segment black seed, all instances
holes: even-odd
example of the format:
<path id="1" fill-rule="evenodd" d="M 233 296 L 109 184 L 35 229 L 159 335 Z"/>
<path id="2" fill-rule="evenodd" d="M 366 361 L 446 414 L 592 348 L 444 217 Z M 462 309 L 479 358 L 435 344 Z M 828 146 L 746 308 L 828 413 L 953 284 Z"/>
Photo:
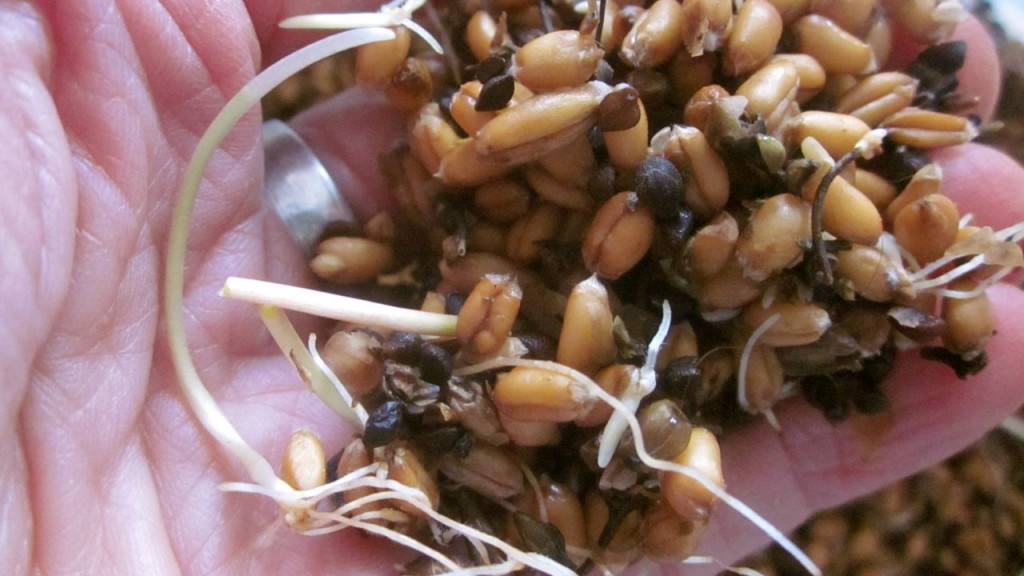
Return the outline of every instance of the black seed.
<path id="1" fill-rule="evenodd" d="M 443 230 L 448 234 L 464 234 L 466 229 L 466 216 L 464 208 L 448 202 L 442 202 L 439 207 L 438 214 L 438 221 Z"/>
<path id="2" fill-rule="evenodd" d="M 967 47 L 965 41 L 952 41 L 928 47 L 919 54 L 912 65 L 911 70 L 916 65 L 923 65 L 941 74 L 954 74 L 962 68 L 965 62 Z"/>
<path id="3" fill-rule="evenodd" d="M 886 379 L 893 370 L 896 357 L 896 350 L 894 345 L 888 344 L 876 355 L 862 360 L 862 368 L 859 375 L 866 384 L 878 386 Z"/>
<path id="4" fill-rule="evenodd" d="M 384 446 L 401 437 L 407 432 L 403 417 L 404 413 L 402 404 L 397 401 L 390 400 L 383 403 L 369 415 L 364 433 L 363 441 L 368 449 Z"/>
<path id="5" fill-rule="evenodd" d="M 876 173 L 894 184 L 901 189 L 907 184 L 917 171 L 932 161 L 924 151 L 897 144 L 888 138 L 883 141 L 883 153 L 870 160 L 859 162 L 860 167 Z"/>
<path id="6" fill-rule="evenodd" d="M 382 351 L 385 358 L 401 364 L 405 364 L 415 366 L 419 364 L 423 339 L 419 334 L 401 331 L 397 331 L 391 333 L 384 342 Z"/>
<path id="7" fill-rule="evenodd" d="M 506 72 L 507 70 L 507 63 L 503 57 L 491 55 L 487 58 L 478 64 L 475 71 L 475 75 L 477 80 L 484 83 Z"/>
<path id="8" fill-rule="evenodd" d="M 639 92 L 632 86 L 616 90 L 604 97 L 599 105 L 597 125 L 600 130 L 607 132 L 626 130 L 636 125 L 640 118 Z"/>
<path id="9" fill-rule="evenodd" d="M 646 158 L 637 170 L 635 178 L 635 188 L 640 201 L 649 208 L 656 217 L 663 220 L 677 217 L 685 183 L 684 177 L 670 161 L 661 156 L 651 156 Z"/>
<path id="10" fill-rule="evenodd" d="M 427 343 L 422 346 L 419 365 L 422 379 L 432 384 L 439 386 L 445 386 L 452 373 L 452 358 L 450 353 L 442 347 L 432 343 Z"/>
<path id="11" fill-rule="evenodd" d="M 513 95 L 515 87 L 514 78 L 509 74 L 501 74 L 486 81 L 481 89 L 479 97 L 474 107 L 475 111 L 495 111 L 503 109 L 507 106 Z"/>

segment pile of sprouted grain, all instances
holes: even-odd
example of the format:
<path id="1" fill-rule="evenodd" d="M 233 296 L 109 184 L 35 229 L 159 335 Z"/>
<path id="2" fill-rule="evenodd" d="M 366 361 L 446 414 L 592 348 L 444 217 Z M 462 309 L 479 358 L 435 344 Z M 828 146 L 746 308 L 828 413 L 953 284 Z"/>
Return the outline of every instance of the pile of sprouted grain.
<path id="1" fill-rule="evenodd" d="M 355 528 L 391 539 L 422 554 L 402 572 L 468 574 L 617 572 L 639 561 L 690 561 L 718 500 L 749 517 L 816 574 L 815 565 L 772 526 L 725 491 L 717 435 L 758 414 L 775 424 L 772 405 L 799 392 L 832 421 L 887 409 L 881 385 L 899 350 L 914 347 L 966 377 L 985 366 L 985 345 L 995 330 L 985 288 L 1022 264 L 1023 224 L 998 231 L 973 222 L 941 191 L 942 173 L 926 151 L 970 141 L 978 132 L 970 98 L 957 93 L 956 73 L 964 61 L 964 43 L 944 41 L 965 14 L 957 0 L 685 0 L 657 0 L 649 5 L 520 0 L 455 1 L 438 8 L 414 0 L 386 5 L 379 13 L 302 16 L 284 22 L 291 27 L 353 28 L 302 49 L 260 73 L 214 120 L 186 173 L 168 258 L 167 309 L 174 358 L 187 396 L 205 427 L 244 463 L 254 482 L 224 488 L 264 494 L 280 503 L 289 526 L 310 535 Z M 409 118 L 405 141 L 382 156 L 382 167 L 404 213 L 383 215 L 324 239 L 310 265 L 316 274 L 365 299 L 241 278 L 228 278 L 223 295 L 256 303 L 271 334 L 314 392 L 356 429 L 351 442 L 329 459 L 316 433 L 299 430 L 288 443 L 280 475 L 237 434 L 200 380 L 190 360 L 183 329 L 182 276 L 189 215 L 206 162 L 231 125 L 274 86 L 316 60 L 353 47 L 358 81 L 381 90 Z M 343 321 L 322 347 L 302 340 L 283 313 L 284 308 Z M 885 71 L 895 29 L 929 46 L 905 71 Z M 415 228 L 421 249 L 404 249 L 395 228 Z"/>

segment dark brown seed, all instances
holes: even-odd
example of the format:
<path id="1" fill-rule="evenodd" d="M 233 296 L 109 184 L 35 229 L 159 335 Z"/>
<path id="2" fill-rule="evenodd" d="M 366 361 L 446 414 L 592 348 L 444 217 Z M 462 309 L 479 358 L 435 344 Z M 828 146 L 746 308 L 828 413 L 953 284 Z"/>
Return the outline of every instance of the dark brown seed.
<path id="1" fill-rule="evenodd" d="M 656 218 L 666 220 L 677 216 L 685 183 L 683 176 L 671 161 L 661 156 L 650 156 L 644 160 L 637 171 L 635 179 L 636 192 L 641 202 L 649 208 Z"/>
<path id="2" fill-rule="evenodd" d="M 452 374 L 453 362 L 451 354 L 444 348 L 436 344 L 431 343 L 427 343 L 422 346 L 419 365 L 422 379 L 432 384 L 439 386 L 444 386 Z"/>
<path id="3" fill-rule="evenodd" d="M 474 109 L 479 112 L 497 111 L 506 107 L 510 101 L 513 95 L 515 87 L 515 82 L 513 76 L 509 74 L 501 74 L 486 81 L 481 88 L 480 95 L 475 104 Z"/>
<path id="4" fill-rule="evenodd" d="M 527 551 L 539 553 L 564 565 L 574 569 L 575 565 L 569 557 L 566 548 L 565 540 L 561 532 L 552 524 L 536 520 L 521 512 L 516 512 L 513 517 L 514 522 L 518 535 L 522 540 Z"/>
<path id="5" fill-rule="evenodd" d="M 505 59 L 499 56 L 494 55 L 485 59 L 478 64 L 475 71 L 475 75 L 477 80 L 484 83 L 500 75 L 506 73 L 508 65 Z"/>
<path id="6" fill-rule="evenodd" d="M 391 333 L 384 342 L 383 347 L 383 351 L 384 357 L 392 361 L 413 366 L 418 365 L 423 344 L 423 338 L 418 334 L 409 332 L 397 331 Z"/>
<path id="7" fill-rule="evenodd" d="M 921 348 L 921 356 L 928 360 L 937 361 L 947 365 L 954 370 L 958 377 L 963 380 L 979 372 L 984 369 L 988 362 L 987 354 L 983 351 L 979 354 L 973 355 L 968 358 L 944 348 L 935 346 Z"/>
<path id="8" fill-rule="evenodd" d="M 640 93 L 631 86 L 622 89 L 618 89 L 604 97 L 598 107 L 598 116 L 597 127 L 606 132 L 622 131 L 633 127 L 639 122 L 641 115 L 639 104 Z"/>

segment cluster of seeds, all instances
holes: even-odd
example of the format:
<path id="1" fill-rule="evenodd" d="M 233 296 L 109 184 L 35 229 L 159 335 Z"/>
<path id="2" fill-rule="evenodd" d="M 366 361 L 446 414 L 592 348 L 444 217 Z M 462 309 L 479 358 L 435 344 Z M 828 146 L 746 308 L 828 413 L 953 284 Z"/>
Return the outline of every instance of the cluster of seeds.
<path id="1" fill-rule="evenodd" d="M 641 559 L 681 562 L 693 554 L 724 485 L 717 435 L 758 414 L 774 422 L 773 403 L 800 392 L 831 421 L 887 408 L 882 382 L 899 350 L 915 346 L 965 377 L 983 368 L 995 322 L 984 289 L 1022 263 L 1023 225 L 997 231 L 974 223 L 941 191 L 942 173 L 926 150 L 967 142 L 978 134 L 977 120 L 966 116 L 974 101 L 958 93 L 955 74 L 964 62 L 964 44 L 944 41 L 965 14 L 956 0 L 657 0 L 647 6 L 620 0 L 578 5 L 560 0 L 465 0 L 427 11 L 446 56 L 429 53 L 401 26 L 394 39 L 360 46 L 354 63 L 357 81 L 378 88 L 409 117 L 406 139 L 383 157 L 382 166 L 403 211 L 398 224 L 385 214 L 323 242 L 311 264 L 315 273 L 355 291 L 457 319 L 450 333 L 422 333 L 343 324 L 319 354 L 360 410 L 360 434 L 329 462 L 314 435 L 298 432 L 287 449 L 284 479 L 297 490 L 335 485 L 332 521 L 388 535 L 424 553 L 404 572 L 430 574 L 480 565 L 492 570 L 617 571 Z M 905 72 L 885 70 L 896 32 L 929 45 Z M 319 531 L 315 516 L 289 517 L 294 525 Z M 418 248 L 400 248 L 409 228 Z"/>

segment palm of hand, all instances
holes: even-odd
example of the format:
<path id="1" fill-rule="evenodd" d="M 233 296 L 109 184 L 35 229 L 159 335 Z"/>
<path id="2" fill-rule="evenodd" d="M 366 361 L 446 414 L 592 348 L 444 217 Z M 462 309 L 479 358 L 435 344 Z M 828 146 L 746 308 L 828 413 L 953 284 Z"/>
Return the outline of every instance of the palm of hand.
<path id="1" fill-rule="evenodd" d="M 378 543 L 350 532 L 339 538 L 304 538 L 282 530 L 260 539 L 276 514 L 272 505 L 250 496 L 222 495 L 216 485 L 245 476 L 199 426 L 181 396 L 163 341 L 159 304 L 164 250 L 170 212 L 182 169 L 208 119 L 257 68 L 258 50 L 250 16 L 263 31 L 278 17 L 277 3 L 215 3 L 210 7 L 186 0 L 151 2 L 54 1 L 0 6 L 0 56 L 5 72 L 0 94 L 7 106 L 0 129 L 9 144 L 0 161 L 7 189 L 0 196 L 0 322 L 4 417 L 0 421 L 0 568 L 5 573 L 366 573 L 386 570 L 397 560 Z M 295 260 L 283 265 L 278 242 L 264 231 L 257 195 L 261 170 L 256 115 L 235 130 L 211 165 L 193 223 L 186 306 L 191 345 L 201 372 L 244 437 L 274 462 L 291 430 L 308 425 L 338 446 L 342 426 L 300 387 L 247 308 L 217 302 L 216 289 L 227 274 L 299 279 Z M 855 425 L 831 428 L 804 405 L 788 404 L 779 412 L 788 434 L 782 439 L 757 428 L 737 434 L 724 449 L 735 492 L 789 528 L 812 510 L 878 486 L 965 445 L 1022 398 L 1021 387 L 1004 382 L 1020 372 L 1020 360 L 1011 351 L 1022 335 L 1016 326 L 1000 326 L 1003 333 L 991 349 L 995 364 L 973 386 L 985 395 L 981 398 L 960 386 L 951 393 L 907 386 L 894 391 L 897 408 L 911 411 L 887 430 L 887 445 L 866 461 Z M 759 538 L 738 519 L 727 513 L 710 536 L 708 549 L 723 559 L 733 559 Z M 900 373 L 909 380 L 951 380 L 943 368 L 907 364 Z M 981 221 L 999 225 L 1023 218 L 1018 201 L 1016 211 L 975 209 Z M 1003 313 L 1021 315 L 1024 300 L 1005 288 L 995 298 Z M 979 407 L 938 433 L 927 418 L 950 418 L 969 400 Z M 993 178 L 1023 178 L 1005 162 Z M 968 155 L 949 155 L 954 166 Z M 972 149 L 974 161 L 988 152 Z"/>

